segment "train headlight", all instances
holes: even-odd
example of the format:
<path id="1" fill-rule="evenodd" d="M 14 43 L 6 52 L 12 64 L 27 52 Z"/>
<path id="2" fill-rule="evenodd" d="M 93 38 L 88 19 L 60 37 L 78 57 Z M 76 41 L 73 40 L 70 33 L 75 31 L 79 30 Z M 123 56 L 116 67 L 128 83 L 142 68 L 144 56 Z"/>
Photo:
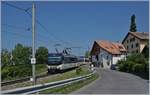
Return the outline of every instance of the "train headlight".
<path id="1" fill-rule="evenodd" d="M 57 69 L 62 69 L 62 65 L 59 65 L 58 67 L 57 65 Z"/>
<path id="2" fill-rule="evenodd" d="M 47 68 L 50 69 L 50 67 L 51 66 L 47 65 Z"/>

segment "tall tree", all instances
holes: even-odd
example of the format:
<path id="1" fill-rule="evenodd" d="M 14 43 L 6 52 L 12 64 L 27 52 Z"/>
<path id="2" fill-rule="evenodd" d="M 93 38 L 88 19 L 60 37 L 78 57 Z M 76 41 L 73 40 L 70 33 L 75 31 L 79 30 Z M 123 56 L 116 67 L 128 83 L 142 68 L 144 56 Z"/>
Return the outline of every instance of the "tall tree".
<path id="1" fill-rule="evenodd" d="M 36 51 L 36 55 L 37 63 L 44 64 L 42 63 L 47 63 L 48 59 L 48 49 L 45 47 L 39 47 Z"/>
<path id="2" fill-rule="evenodd" d="M 130 31 L 132 32 L 136 32 L 137 31 L 136 26 L 135 18 L 136 18 L 134 14 L 131 16 L 131 20 Z"/>

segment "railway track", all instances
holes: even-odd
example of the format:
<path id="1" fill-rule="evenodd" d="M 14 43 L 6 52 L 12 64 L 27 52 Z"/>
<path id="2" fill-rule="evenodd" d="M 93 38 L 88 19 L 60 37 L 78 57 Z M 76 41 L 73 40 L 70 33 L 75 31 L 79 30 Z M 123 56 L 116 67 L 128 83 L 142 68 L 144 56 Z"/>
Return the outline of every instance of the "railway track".
<path id="1" fill-rule="evenodd" d="M 14 80 L 1 82 L 1 86 L 4 86 L 13 84 L 22 82 L 27 81 L 29 81 L 32 76 L 30 76 L 28 77 L 22 78 Z M 48 76 L 47 72 L 44 72 L 36 76 L 36 78 L 40 78 L 43 77 Z"/>
<path id="2" fill-rule="evenodd" d="M 53 82 L 41 84 L 38 84 L 34 86 L 30 86 L 19 88 L 8 90 L 2 91 L 3 94 L 31 94 L 39 92 L 47 89 L 54 88 L 69 84 L 82 80 L 86 79 L 90 77 L 97 72 L 95 72 L 95 71 L 91 73 L 86 75 L 80 76 L 73 78 L 71 78 L 63 80 Z"/>
<path id="3" fill-rule="evenodd" d="M 31 76 L 27 77 L 14 80 L 7 81 L 1 82 L 1 86 L 5 86 L 9 85 L 23 82 L 31 80 L 29 79 L 33 77 Z M 47 72 L 43 72 L 43 73 L 37 75 L 36 78 L 36 79 L 44 77 L 51 75 L 55 75 L 60 73 L 51 74 L 47 74 Z M 67 70 L 63 72 L 65 72 L 69 70 L 72 70 L 70 69 Z M 82 65 L 84 65 L 83 63 Z"/>

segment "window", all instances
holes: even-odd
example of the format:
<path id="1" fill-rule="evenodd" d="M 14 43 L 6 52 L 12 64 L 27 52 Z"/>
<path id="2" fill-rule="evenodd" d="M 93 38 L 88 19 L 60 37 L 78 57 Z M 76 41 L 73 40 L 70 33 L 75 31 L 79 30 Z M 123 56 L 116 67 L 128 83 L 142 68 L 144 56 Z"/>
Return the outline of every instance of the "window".
<path id="1" fill-rule="evenodd" d="M 132 38 L 131 37 L 130 42 L 132 42 Z"/>
<path id="2" fill-rule="evenodd" d="M 132 43 L 131 48 L 133 48 L 133 44 Z"/>
<path id="3" fill-rule="evenodd" d="M 135 41 L 135 38 L 131 38 L 130 41 L 130 42 Z"/>
<path id="4" fill-rule="evenodd" d="M 108 67 L 110 64 L 109 60 L 107 63 Z"/>
<path id="5" fill-rule="evenodd" d="M 136 50 L 136 54 L 137 53 L 140 51 Z"/>
<path id="6" fill-rule="evenodd" d="M 128 45 L 127 48 L 128 50 Z"/>
<path id="7" fill-rule="evenodd" d="M 96 56 L 96 60 L 98 61 L 99 60 L 99 56 L 97 54 Z"/>
<path id="8" fill-rule="evenodd" d="M 135 38 L 132 38 L 132 41 L 135 41 Z"/>
<path id="9" fill-rule="evenodd" d="M 108 55 L 107 58 L 108 60 Z"/>
<path id="10" fill-rule="evenodd" d="M 139 43 L 136 43 L 136 47 L 140 46 L 139 45 Z"/>

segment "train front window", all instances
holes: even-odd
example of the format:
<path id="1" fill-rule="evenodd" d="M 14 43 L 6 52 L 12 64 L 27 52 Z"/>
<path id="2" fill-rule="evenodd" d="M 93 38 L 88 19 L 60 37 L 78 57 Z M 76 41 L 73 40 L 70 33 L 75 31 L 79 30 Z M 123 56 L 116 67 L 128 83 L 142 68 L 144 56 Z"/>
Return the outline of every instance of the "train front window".
<path id="1" fill-rule="evenodd" d="M 54 61 L 61 61 L 61 57 L 48 57 L 48 61 L 51 61 L 49 62 Z"/>

